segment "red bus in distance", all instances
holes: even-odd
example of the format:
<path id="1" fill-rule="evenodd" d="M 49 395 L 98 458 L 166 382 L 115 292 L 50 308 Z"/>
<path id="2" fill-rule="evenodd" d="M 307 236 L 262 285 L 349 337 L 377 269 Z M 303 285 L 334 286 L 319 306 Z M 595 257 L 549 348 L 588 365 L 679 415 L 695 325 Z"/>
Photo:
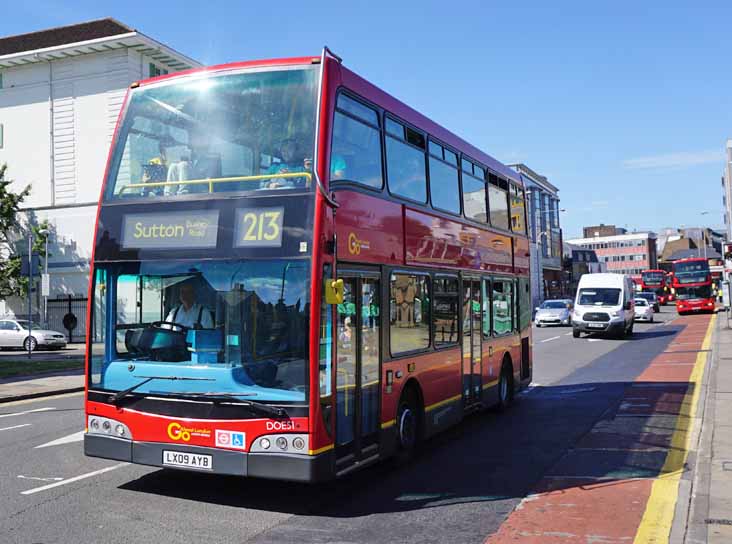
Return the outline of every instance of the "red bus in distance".
<path id="1" fill-rule="evenodd" d="M 659 304 L 663 305 L 667 304 L 668 300 L 669 287 L 666 282 L 666 274 L 664 271 L 659 269 L 660 270 L 646 270 L 641 273 L 641 291 L 653 292 L 658 296 Z"/>
<path id="2" fill-rule="evenodd" d="M 694 312 L 715 312 L 715 296 L 713 291 L 712 280 L 708 261 L 703 258 L 688 258 L 673 262 L 673 290 L 675 294 L 677 311 L 681 315 Z"/>
<path id="3" fill-rule="evenodd" d="M 524 187 L 518 174 L 343 66 L 341 60 L 326 49 L 321 56 L 238 63 L 175 74 L 134 84 L 127 94 L 112 144 L 99 207 L 91 274 L 86 369 L 86 455 L 174 469 L 311 482 L 341 476 L 390 456 L 409 457 L 424 439 L 460 422 L 467 413 L 497 405 L 505 408 L 532 377 L 529 259 Z"/>

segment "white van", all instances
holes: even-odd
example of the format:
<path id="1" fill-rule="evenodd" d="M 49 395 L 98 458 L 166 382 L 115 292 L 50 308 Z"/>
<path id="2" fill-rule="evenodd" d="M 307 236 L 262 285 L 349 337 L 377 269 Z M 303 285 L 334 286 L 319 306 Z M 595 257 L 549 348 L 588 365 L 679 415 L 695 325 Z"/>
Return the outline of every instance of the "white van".
<path id="1" fill-rule="evenodd" d="M 579 338 L 582 332 L 591 333 L 605 333 L 620 338 L 632 334 L 635 314 L 634 307 L 634 293 L 632 279 L 626 275 L 607 273 L 597 273 L 593 274 L 584 274 L 580 279 L 576 296 L 572 321 L 574 338 Z"/>

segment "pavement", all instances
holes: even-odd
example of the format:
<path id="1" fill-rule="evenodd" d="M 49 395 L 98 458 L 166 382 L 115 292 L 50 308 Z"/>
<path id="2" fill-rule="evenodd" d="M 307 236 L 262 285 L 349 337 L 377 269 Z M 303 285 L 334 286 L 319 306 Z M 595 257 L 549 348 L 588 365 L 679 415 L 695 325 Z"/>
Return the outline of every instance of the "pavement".
<path id="1" fill-rule="evenodd" d="M 315 486 L 168 470 L 84 457 L 82 445 L 84 418 L 82 393 L 0 403 L 0 542 L 149 542 L 172 543 L 197 542 L 278 543 L 285 542 L 398 542 L 413 543 L 552 542 L 690 542 L 697 518 L 708 532 L 697 542 L 731 542 L 725 521 L 732 517 L 732 487 L 724 480 L 725 460 L 732 460 L 732 440 L 710 418 L 714 408 L 718 422 L 732 411 L 732 371 L 725 376 L 718 364 L 731 356 L 732 331 L 721 330 L 725 319 L 714 320 L 715 334 L 708 342 L 709 315 L 677 317 L 672 307 L 664 307 L 655 324 L 636 324 L 634 337 L 621 341 L 592 336 L 573 339 L 569 328 L 534 329 L 535 382 L 506 413 L 488 412 L 469 416 L 461 424 L 425 443 L 416 461 L 403 467 L 384 462 L 339 481 Z M 707 503 L 703 501 L 704 471 L 708 471 Z M 705 523 L 714 516 L 720 523 Z"/>
<path id="2" fill-rule="evenodd" d="M 703 418 L 699 435 L 691 485 L 691 502 L 689 510 L 689 521 L 683 541 L 690 544 L 727 544 L 732 542 L 732 327 L 732 321 L 723 313 L 719 313 L 715 332 L 714 343 L 707 380 L 704 384 L 704 395 Z"/>
<path id="3" fill-rule="evenodd" d="M 0 404 L 26 399 L 42 397 L 80 391 L 84 389 L 84 373 L 83 369 L 50 372 L 28 376 L 21 376 L 0 379 Z M 56 351 L 47 351 L 39 350 L 32 352 L 30 361 L 84 360 L 85 345 L 77 344 L 70 344 L 65 349 Z M 5 361 L 25 361 L 27 356 L 26 352 L 15 350 L 2 350 L 0 354 L 0 366 Z"/>

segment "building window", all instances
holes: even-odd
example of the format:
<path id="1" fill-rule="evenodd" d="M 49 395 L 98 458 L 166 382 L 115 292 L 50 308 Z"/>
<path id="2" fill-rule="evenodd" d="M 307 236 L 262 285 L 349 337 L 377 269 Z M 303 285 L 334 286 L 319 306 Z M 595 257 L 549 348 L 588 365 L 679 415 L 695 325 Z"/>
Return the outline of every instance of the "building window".
<path id="1" fill-rule="evenodd" d="M 168 70 L 160 68 L 153 63 L 149 63 L 149 77 L 158 77 L 162 75 L 166 75 L 168 74 Z"/>
<path id="2" fill-rule="evenodd" d="M 408 274 L 391 274 L 390 289 L 390 343 L 392 355 L 425 349 L 430 346 L 430 322 L 429 277 L 424 275 Z"/>
<path id="3" fill-rule="evenodd" d="M 344 95 L 339 95 L 334 121 L 330 174 L 331 180 L 347 180 L 370 187 L 379 189 L 383 186 L 382 173 L 382 156 L 378 115 L 376 111 Z"/>

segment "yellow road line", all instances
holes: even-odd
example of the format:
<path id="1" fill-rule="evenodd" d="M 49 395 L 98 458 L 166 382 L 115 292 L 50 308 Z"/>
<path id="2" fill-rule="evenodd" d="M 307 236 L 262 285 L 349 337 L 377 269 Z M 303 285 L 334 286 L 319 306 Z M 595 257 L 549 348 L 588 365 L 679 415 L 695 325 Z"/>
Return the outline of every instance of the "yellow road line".
<path id="1" fill-rule="evenodd" d="M 659 477 L 654 480 L 646 508 L 634 540 L 634 544 L 668 543 L 678 496 L 678 488 L 687 458 L 690 445 L 692 427 L 697 408 L 707 355 L 716 318 L 716 313 L 710 321 L 702 346 L 701 352 L 697 354 L 696 361 L 689 380 L 691 389 L 685 394 L 673 434 L 669 451 Z"/>
<path id="2" fill-rule="evenodd" d="M 76 396 L 83 396 L 85 391 L 79 391 L 77 392 L 66 393 L 48 396 L 25 399 L 17 401 L 13 401 L 4 403 L 0 403 L 0 408 L 8 407 L 27 404 L 46 401 Z"/>

